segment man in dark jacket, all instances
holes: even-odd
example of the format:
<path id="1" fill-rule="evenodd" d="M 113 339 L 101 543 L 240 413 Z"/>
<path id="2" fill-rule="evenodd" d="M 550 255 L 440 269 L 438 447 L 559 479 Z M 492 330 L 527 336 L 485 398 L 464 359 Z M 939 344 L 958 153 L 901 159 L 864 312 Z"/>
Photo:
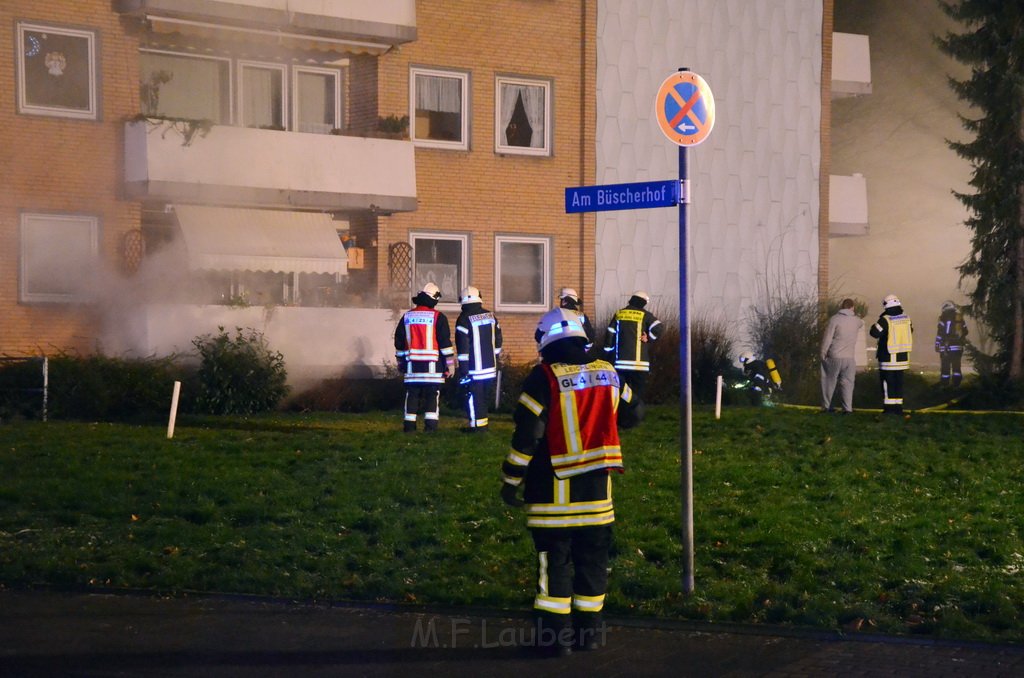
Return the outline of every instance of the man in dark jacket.
<path id="1" fill-rule="evenodd" d="M 488 403 L 493 396 L 492 390 L 497 378 L 498 360 L 502 347 L 501 327 L 493 313 L 482 306 L 482 299 L 478 288 L 470 286 L 462 290 L 460 297 L 462 309 L 456 321 L 455 341 L 458 364 L 459 382 L 468 423 L 466 432 L 484 432 L 488 430 Z"/>
<path id="2" fill-rule="evenodd" d="M 404 314 L 396 327 L 394 342 L 399 370 L 403 375 L 406 392 L 405 397 L 403 430 L 410 433 L 416 430 L 418 412 L 423 412 L 426 432 L 436 431 L 438 427 L 440 389 L 445 379 L 453 373 L 454 351 L 451 340 L 449 322 L 444 314 L 434 308 L 442 296 L 439 288 L 433 283 L 427 283 L 412 300 L 416 306 Z"/>
<path id="3" fill-rule="evenodd" d="M 940 361 L 940 386 L 945 387 L 951 386 L 955 389 L 962 381 L 961 363 L 967 336 L 967 328 L 961 312 L 952 301 L 945 301 L 942 306 L 937 328 L 935 343 L 935 350 L 939 353 Z"/>
<path id="4" fill-rule="evenodd" d="M 901 415 L 903 411 L 903 395 L 904 373 L 909 367 L 909 356 L 912 349 L 912 324 L 908 315 L 904 312 L 900 300 L 894 295 L 889 294 L 883 300 L 883 312 L 869 330 L 870 335 L 878 340 L 876 355 L 878 360 L 884 413 Z"/>
<path id="5" fill-rule="evenodd" d="M 631 388 L 621 384 L 612 365 L 602 360 L 590 360 L 585 349 L 587 338 L 577 315 L 564 309 L 553 309 L 542 318 L 541 361 L 527 376 L 514 415 L 515 429 L 510 450 L 502 466 L 502 499 L 511 506 L 526 505 L 527 521 L 538 557 L 537 588 L 534 604 L 537 621 L 535 644 L 544 652 L 565 655 L 573 649 L 597 649 L 605 640 L 601 613 L 605 599 L 612 524 L 615 520 L 610 471 L 623 472 L 623 463 L 616 419 L 622 427 L 633 426 Z M 517 495 L 517 487 L 526 486 L 521 500 Z"/>
<path id="6" fill-rule="evenodd" d="M 606 330 L 604 350 L 607 358 L 613 362 L 616 370 L 623 382 L 629 385 L 638 404 L 642 402 L 647 376 L 650 370 L 649 344 L 660 337 L 664 329 L 661 321 L 645 308 L 651 298 L 646 292 L 637 290 L 630 298 L 626 307 L 616 312 Z"/>

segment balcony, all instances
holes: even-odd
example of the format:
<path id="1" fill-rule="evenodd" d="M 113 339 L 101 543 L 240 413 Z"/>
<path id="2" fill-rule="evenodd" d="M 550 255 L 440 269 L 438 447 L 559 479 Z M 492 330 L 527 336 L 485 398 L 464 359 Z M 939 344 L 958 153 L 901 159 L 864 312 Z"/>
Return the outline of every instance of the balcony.
<path id="1" fill-rule="evenodd" d="M 393 213 L 416 210 L 416 183 L 414 147 L 411 141 L 313 134 L 215 125 L 205 137 L 195 133 L 186 144 L 181 125 L 153 119 L 127 122 L 125 129 L 125 192 L 130 199 L 155 202 L 254 207 L 308 211 Z"/>
<path id="2" fill-rule="evenodd" d="M 862 174 L 854 174 L 849 176 L 837 175 L 829 175 L 829 237 L 864 236 L 869 234 L 866 180 Z"/>
<path id="3" fill-rule="evenodd" d="M 327 48 L 380 53 L 396 45 L 414 41 L 416 37 L 416 21 L 415 0 L 241 0 L 114 0 L 115 12 L 146 19 L 154 31 L 202 35 L 206 37 L 225 38 L 237 37 L 241 34 L 271 34 L 279 39 L 314 38 L 307 46 L 319 46 L 316 42 L 324 42 Z"/>
<path id="4" fill-rule="evenodd" d="M 832 72 L 832 99 L 870 94 L 872 89 L 869 39 L 867 35 L 840 33 L 833 33 Z"/>

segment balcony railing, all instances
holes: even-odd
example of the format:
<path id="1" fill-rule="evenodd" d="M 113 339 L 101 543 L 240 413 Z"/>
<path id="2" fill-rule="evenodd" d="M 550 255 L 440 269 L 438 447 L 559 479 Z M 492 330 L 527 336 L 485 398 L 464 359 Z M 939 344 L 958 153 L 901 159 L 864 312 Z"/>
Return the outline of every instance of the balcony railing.
<path id="1" fill-rule="evenodd" d="M 411 141 L 316 134 L 223 126 L 215 126 L 204 136 L 198 132 L 186 140 L 180 124 L 149 118 L 125 123 L 125 187 L 128 197 L 139 200 L 323 211 L 391 213 L 416 210 L 416 183 L 414 147 Z"/>

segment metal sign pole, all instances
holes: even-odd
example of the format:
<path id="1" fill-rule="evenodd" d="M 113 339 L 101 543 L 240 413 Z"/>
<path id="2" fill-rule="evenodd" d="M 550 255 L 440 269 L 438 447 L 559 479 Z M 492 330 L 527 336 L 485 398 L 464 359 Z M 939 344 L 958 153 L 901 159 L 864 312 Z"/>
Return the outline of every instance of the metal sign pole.
<path id="1" fill-rule="evenodd" d="M 690 198 L 687 170 L 687 148 L 681 144 L 678 148 L 678 157 L 680 184 L 679 223 L 679 304 L 680 330 L 680 407 L 682 530 L 683 557 L 682 580 L 683 593 L 690 594 L 695 590 L 694 569 L 692 438 L 691 373 L 689 306 L 688 299 L 688 257 L 687 210 Z"/>

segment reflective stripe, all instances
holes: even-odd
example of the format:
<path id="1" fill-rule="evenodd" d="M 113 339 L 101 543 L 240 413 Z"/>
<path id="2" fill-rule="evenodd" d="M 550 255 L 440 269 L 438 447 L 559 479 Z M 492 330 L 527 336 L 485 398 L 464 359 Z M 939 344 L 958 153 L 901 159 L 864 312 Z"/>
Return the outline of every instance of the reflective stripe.
<path id="1" fill-rule="evenodd" d="M 529 504 L 527 507 L 528 512 L 540 514 L 570 514 L 593 513 L 607 511 L 613 508 L 612 500 L 610 498 L 591 502 L 582 502 L 570 503 L 564 500 L 560 503 L 538 504 Z"/>
<path id="2" fill-rule="evenodd" d="M 502 478 L 503 482 L 511 485 L 517 487 L 523 482 L 523 478 L 519 478 L 508 475 L 503 473 Z"/>
<path id="3" fill-rule="evenodd" d="M 532 457 L 525 455 L 514 449 L 511 449 L 507 455 L 506 460 L 510 465 L 524 467 L 528 465 Z"/>
<path id="4" fill-rule="evenodd" d="M 616 369 L 622 369 L 636 371 L 650 371 L 649 362 L 643 361 L 615 360 L 615 365 Z"/>
<path id="5" fill-rule="evenodd" d="M 585 596 L 574 593 L 572 604 L 573 608 L 577 610 L 592 612 L 598 612 L 602 610 L 606 596 L 604 594 L 597 596 Z"/>
<path id="6" fill-rule="evenodd" d="M 566 615 L 571 614 L 571 598 L 559 598 L 538 594 L 535 599 L 534 605 L 534 609 L 541 610 L 557 614 L 562 614 Z"/>
<path id="7" fill-rule="evenodd" d="M 606 513 L 571 517 L 549 516 L 538 516 L 528 515 L 527 522 L 527 526 L 531 528 L 559 528 L 578 527 L 597 526 L 613 523 L 615 519 L 613 511 L 609 511 Z"/>
<path id="8" fill-rule="evenodd" d="M 537 416 L 541 415 L 544 409 L 542 405 L 537 401 L 524 392 L 517 401 Z"/>

